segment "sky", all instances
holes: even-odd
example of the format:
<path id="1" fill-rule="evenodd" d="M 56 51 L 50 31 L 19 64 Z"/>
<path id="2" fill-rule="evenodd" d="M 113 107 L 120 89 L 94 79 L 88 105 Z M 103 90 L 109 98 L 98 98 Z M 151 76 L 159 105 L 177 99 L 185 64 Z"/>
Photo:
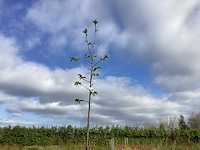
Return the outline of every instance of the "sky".
<path id="1" fill-rule="evenodd" d="M 93 88 L 98 92 L 98 96 L 92 97 L 91 120 L 91 125 L 141 125 L 147 122 L 156 123 L 163 119 L 170 117 L 179 117 L 181 113 L 187 118 L 193 111 L 199 111 L 200 105 L 200 41 L 200 0 L 122 0 L 81 0 L 0 0 L 0 126 L 15 125 L 32 125 L 55 126 L 66 125 L 85 126 L 87 117 L 87 103 L 77 104 L 73 99 L 80 98 L 87 99 L 88 91 L 80 86 L 74 86 L 74 82 L 79 81 L 78 74 L 82 74 L 88 77 L 88 70 L 82 65 L 70 61 L 70 56 L 80 57 L 82 63 L 87 64 L 82 57 L 87 52 L 87 46 L 85 42 L 85 37 L 82 32 L 86 27 L 88 31 L 89 40 L 93 42 L 94 26 L 91 20 L 98 19 L 98 30 L 96 38 L 96 52 L 99 58 L 107 53 L 109 59 L 100 63 L 102 69 L 97 72 L 101 75 L 94 78 L 94 84 Z"/>

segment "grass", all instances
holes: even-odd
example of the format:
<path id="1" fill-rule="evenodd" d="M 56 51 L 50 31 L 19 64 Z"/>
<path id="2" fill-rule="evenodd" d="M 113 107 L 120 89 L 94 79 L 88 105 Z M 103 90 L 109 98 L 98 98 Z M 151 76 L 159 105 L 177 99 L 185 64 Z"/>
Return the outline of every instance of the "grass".
<path id="1" fill-rule="evenodd" d="M 175 144 L 171 144 L 155 145 L 147 145 L 143 144 L 145 145 L 116 145 L 114 150 L 200 150 L 200 144 L 183 144 L 179 145 Z M 7 144 L 9 145 L 0 145 L 0 150 L 84 150 L 85 148 L 85 146 L 84 145 L 66 146 L 48 146 L 44 147 L 40 146 L 30 146 L 22 147 L 22 146 Z M 90 150 L 111 150 L 111 147 L 109 146 L 90 146 Z"/>
<path id="2" fill-rule="evenodd" d="M 39 146 L 28 146 L 22 147 L 22 146 L 7 144 L 9 145 L 0 145 L 0 150 L 84 150 L 85 148 L 85 146 L 83 145 L 66 146 L 45 146 L 47 147 Z M 110 146 L 90 146 L 90 149 L 93 150 L 110 150 Z"/>
<path id="3" fill-rule="evenodd" d="M 120 145 L 116 147 L 116 150 L 200 150 L 200 145 L 186 145 L 188 146 L 184 145 L 147 145 L 149 146 L 143 145 L 136 145 L 130 146 Z"/>

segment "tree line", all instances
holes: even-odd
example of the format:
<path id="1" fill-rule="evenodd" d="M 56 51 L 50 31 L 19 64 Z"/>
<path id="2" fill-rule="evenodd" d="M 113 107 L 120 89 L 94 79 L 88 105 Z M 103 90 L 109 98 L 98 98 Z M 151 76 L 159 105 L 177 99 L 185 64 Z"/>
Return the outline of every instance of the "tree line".
<path id="1" fill-rule="evenodd" d="M 115 142 L 121 144 L 124 142 L 124 138 L 128 138 L 130 144 L 135 144 L 136 141 L 140 143 L 145 141 L 150 143 L 155 142 L 163 143 L 168 142 L 192 142 L 194 143 L 199 141 L 200 135 L 200 112 L 191 114 L 186 122 L 182 114 L 176 123 L 174 118 L 168 119 L 168 124 L 166 121 L 162 121 L 158 126 L 153 125 L 135 126 L 104 126 L 106 127 L 98 126 L 94 126 L 90 128 L 90 137 L 89 144 L 102 145 L 110 145 L 111 138 L 115 138 Z M 33 126 L 29 127 L 19 126 L 13 126 L 15 127 L 9 126 L 0 128 L 0 144 L 16 144 L 24 146 L 40 145 L 44 146 L 53 145 L 74 145 L 81 144 L 83 145 L 86 141 L 87 127 L 79 127 L 68 125 L 69 126 L 64 126 L 56 127 L 58 126 L 44 127 L 37 127 Z"/>
<path id="2" fill-rule="evenodd" d="M 40 145 L 44 146 L 53 145 L 73 145 L 82 144 L 82 145 L 86 142 L 87 128 L 85 127 L 74 127 L 69 125 L 67 126 L 57 127 L 51 126 L 53 127 L 37 127 L 33 126 L 31 127 L 15 126 L 13 127 L 9 126 L 0 128 L 0 144 L 16 144 L 24 146 Z M 118 126 L 108 126 L 104 127 L 100 126 L 95 126 L 90 129 L 90 135 L 89 144 L 98 145 L 110 145 L 111 138 L 115 138 L 115 143 L 123 143 L 124 138 L 129 138 L 130 143 L 134 139 L 161 139 L 159 140 L 165 139 L 169 136 L 169 132 L 163 128 L 154 128 L 154 127 L 146 129 L 138 126 L 134 127 L 126 126 L 122 127 Z"/>
<path id="3" fill-rule="evenodd" d="M 200 112 L 192 112 L 186 121 L 183 115 L 182 116 L 181 114 L 179 118 L 174 117 L 170 117 L 162 120 L 161 119 L 160 124 L 163 124 L 166 129 L 169 130 L 173 130 L 178 128 L 179 129 L 185 129 L 183 130 L 192 129 L 199 129 L 200 127 Z M 152 125 L 147 123 L 148 126 L 152 126 Z"/>

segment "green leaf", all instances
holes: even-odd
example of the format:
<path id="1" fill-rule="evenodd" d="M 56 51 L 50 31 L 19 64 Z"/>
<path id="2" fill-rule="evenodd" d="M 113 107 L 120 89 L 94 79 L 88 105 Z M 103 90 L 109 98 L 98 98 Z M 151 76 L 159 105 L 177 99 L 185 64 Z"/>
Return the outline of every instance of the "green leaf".
<path id="1" fill-rule="evenodd" d="M 103 59 L 101 56 L 100 60 L 105 60 L 109 58 L 108 55 L 104 55 Z"/>
<path id="2" fill-rule="evenodd" d="M 86 59 L 90 58 L 90 56 L 86 54 L 84 54 L 84 55 Z"/>
<path id="3" fill-rule="evenodd" d="M 103 60 L 105 60 L 109 58 L 108 55 L 104 55 Z"/>
<path id="4" fill-rule="evenodd" d="M 97 95 L 98 93 L 99 92 L 95 91 L 94 90 L 93 95 Z"/>
<path id="5" fill-rule="evenodd" d="M 84 101 L 85 100 L 77 98 L 74 100 L 78 103 L 80 103 Z"/>
<path id="6" fill-rule="evenodd" d="M 85 28 L 82 32 L 86 34 L 87 34 L 87 28 Z"/>
<path id="7" fill-rule="evenodd" d="M 76 85 L 81 85 L 81 82 L 77 81 L 73 84 Z"/>
<path id="8" fill-rule="evenodd" d="M 93 71 L 96 71 L 98 69 L 102 69 L 100 68 L 102 67 L 99 66 L 95 67 Z"/>
<path id="9" fill-rule="evenodd" d="M 99 22 L 97 20 L 93 20 L 93 22 L 95 25 Z"/>
<path id="10" fill-rule="evenodd" d="M 81 79 L 85 79 L 87 77 L 80 75 L 82 74 L 78 74 L 79 78 Z"/>
<path id="11" fill-rule="evenodd" d="M 73 56 L 69 58 L 71 59 L 69 60 L 74 61 L 79 61 L 80 58 L 74 57 Z"/>
<path id="12" fill-rule="evenodd" d="M 99 76 L 99 74 L 98 73 L 94 74 L 96 73 L 91 74 L 94 76 Z"/>
<path id="13" fill-rule="evenodd" d="M 94 91 L 90 93 L 94 96 L 95 96 L 99 93 L 96 91 Z"/>

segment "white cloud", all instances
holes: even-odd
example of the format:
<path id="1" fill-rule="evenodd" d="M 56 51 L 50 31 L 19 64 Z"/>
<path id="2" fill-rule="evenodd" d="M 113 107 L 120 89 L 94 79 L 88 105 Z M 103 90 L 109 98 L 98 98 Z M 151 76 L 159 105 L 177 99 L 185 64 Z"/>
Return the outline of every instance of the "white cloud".
<path id="1" fill-rule="evenodd" d="M 28 126 L 32 126 L 35 125 L 33 126 L 38 125 L 34 122 L 29 122 L 23 121 L 9 120 L 0 120 L 0 125 L 1 127 L 10 126 L 8 125 L 13 126 L 19 125 Z"/>
<path id="2" fill-rule="evenodd" d="M 27 48 L 30 49 L 31 49 L 36 45 L 40 43 L 41 43 L 40 40 L 40 38 L 38 37 L 33 37 L 29 39 L 27 39 L 26 44 Z"/>
<path id="3" fill-rule="evenodd" d="M 124 25 L 124 30 L 129 32 L 132 36 L 129 40 L 129 43 L 125 49 L 129 49 L 130 51 L 128 58 L 138 60 L 138 62 L 142 62 L 147 64 L 151 66 L 151 70 L 155 83 L 160 87 L 166 92 L 171 92 L 193 90 L 199 87 L 198 81 L 200 71 L 198 66 L 199 62 L 199 48 L 200 46 L 198 40 L 200 35 L 199 24 L 197 17 L 199 16 L 199 0 L 185 1 L 180 2 L 178 1 L 157 1 L 151 0 L 149 3 L 142 1 L 129 3 L 129 5 L 125 4 L 117 3 L 122 7 L 120 7 L 123 12 L 119 13 L 120 22 Z M 129 7 L 134 7 L 130 10 Z M 191 24 L 191 19 L 194 24 Z M 123 48 L 123 53 L 126 52 Z"/>
<path id="4" fill-rule="evenodd" d="M 18 47 L 17 49 L 15 41 L 14 39 L 9 39 L 4 37 L 0 35 L 0 42 L 1 48 L 0 63 L 0 69 L 1 67 L 0 72 L 3 68 L 4 69 L 8 66 L 12 66 L 16 64 L 20 63 L 20 59 L 19 59 L 14 55 L 16 55 L 18 51 Z"/>
<path id="5" fill-rule="evenodd" d="M 59 69 L 51 70 L 46 66 L 32 62 L 28 62 L 21 59 L 18 55 L 17 50 L 19 49 L 14 43 L 12 39 L 9 39 L 2 36 L 1 38 L 8 44 L 0 45 L 5 49 L 4 54 L 0 53 L 0 57 L 8 52 L 11 62 L 17 60 L 18 63 L 7 63 L 3 69 L 2 67 L 0 74 L 3 78 L 0 78 L 0 87 L 2 91 L 2 102 L 6 104 L 8 113 L 18 117 L 22 116 L 26 113 L 30 113 L 45 117 L 58 118 L 64 117 L 70 120 L 74 120 L 83 124 L 85 120 L 87 112 L 87 104 L 75 104 L 74 99 L 78 97 L 87 99 L 87 92 L 83 87 L 74 87 L 74 82 L 78 79 L 76 74 L 81 73 L 87 76 L 87 71 L 82 68 L 65 69 L 67 70 Z M 110 124 L 123 122 L 123 124 L 137 122 L 142 123 L 144 118 L 145 119 L 152 121 L 166 115 L 170 115 L 179 114 L 181 110 L 181 106 L 174 102 L 160 100 L 155 98 L 140 85 L 134 85 L 131 79 L 126 77 L 119 77 L 109 76 L 104 79 L 96 79 L 95 81 L 94 90 L 100 92 L 98 96 L 94 97 L 92 105 L 92 124 Z M 13 99 L 12 103 L 8 103 L 8 101 Z M 164 110 L 161 114 L 161 106 Z"/>
<path id="6" fill-rule="evenodd" d="M 81 1 L 76 0 L 60 1 L 48 0 L 50 1 L 38 1 L 27 11 L 26 20 L 32 21 L 41 32 L 49 34 L 50 46 L 57 48 L 64 46 L 70 46 L 73 50 L 82 49 L 84 42 L 84 36 L 81 32 L 85 27 L 89 27 L 89 31 L 93 31 L 91 20 L 98 19 L 100 23 L 98 33 L 98 38 L 100 43 L 97 48 L 101 56 L 109 50 L 115 53 L 123 53 L 120 57 L 126 56 L 125 59 L 135 62 L 147 64 L 150 67 L 154 83 L 169 95 L 160 100 L 156 98 L 139 84 L 134 83 L 130 78 L 109 76 L 102 79 L 96 79 L 94 89 L 98 91 L 99 95 L 93 98 L 92 117 L 92 122 L 101 124 L 128 123 L 141 123 L 148 120 L 153 122 L 163 117 L 190 113 L 193 107 L 197 108 L 194 103 L 198 104 L 199 92 L 199 57 L 199 38 L 200 34 L 198 17 L 200 13 L 199 9 L 198 0 L 184 1 L 179 2 L 178 0 L 160 1 L 151 0 L 147 2 L 145 1 L 130 1 L 125 3 L 118 0 L 105 1 L 93 1 L 89 0 Z M 87 71 L 82 67 L 64 70 L 57 68 L 53 70 L 44 65 L 32 62 L 24 61 L 18 54 L 19 48 L 16 44 L 15 40 L 0 36 L 0 48 L 2 53 L 0 53 L 0 89 L 2 90 L 0 102 L 5 103 L 16 96 L 21 96 L 16 98 L 14 103 L 6 111 L 18 115 L 29 112 L 39 115 L 56 117 L 61 116 L 67 116 L 67 119 L 85 121 L 87 108 L 85 104 L 81 105 L 75 104 L 73 100 L 78 97 L 88 98 L 84 88 L 80 87 L 74 87 L 74 83 L 77 79 L 76 74 L 80 73 L 87 74 Z M 38 38 L 27 39 L 27 46 L 31 48 L 40 41 Z M 93 34 L 90 32 L 89 38 L 92 39 Z M 37 100 L 31 98 L 38 97 Z"/>
<path id="7" fill-rule="evenodd" d="M 42 32 L 50 33 L 52 37 L 50 42 L 52 47 L 59 46 L 70 45 L 74 48 L 79 49 L 83 49 L 84 44 L 84 35 L 80 32 L 87 27 L 89 30 L 89 41 L 93 36 L 93 31 L 92 20 L 97 19 L 102 23 L 99 25 L 98 38 L 100 42 L 105 44 L 100 45 L 98 49 L 100 54 L 101 55 L 107 52 L 109 44 L 114 43 L 121 46 L 125 45 L 129 41 L 130 35 L 126 32 L 120 31 L 118 26 L 113 22 L 112 16 L 109 15 L 110 9 L 105 7 L 106 5 L 104 1 L 93 1 L 89 0 L 81 1 L 74 0 L 64 1 L 58 1 L 50 0 L 48 1 L 40 1 L 33 6 L 27 13 L 26 19 L 32 21 Z M 122 37 L 119 39 L 118 37 Z"/>
<path id="8" fill-rule="evenodd" d="M 58 1 L 50 0 L 48 1 L 40 1 L 33 6 L 28 12 L 26 18 L 27 20 L 31 20 L 40 30 L 52 34 L 52 39 L 51 44 L 57 46 L 63 46 L 65 45 L 69 38 L 71 42 L 76 41 L 75 46 L 80 40 L 82 44 L 84 40 L 81 35 L 81 31 L 86 27 L 85 17 L 91 15 L 88 15 L 88 10 L 90 9 L 90 5 L 89 1 L 85 1 L 83 2 L 68 0 L 70 1 Z"/>
<path id="9" fill-rule="evenodd" d="M 133 86 L 130 80 L 126 78 L 112 77 L 108 77 L 104 80 L 98 81 L 97 92 L 102 93 L 93 100 L 94 105 L 92 110 L 94 115 L 97 116 L 101 114 L 102 117 L 111 118 L 107 120 L 113 120 L 118 121 L 122 124 L 126 124 L 128 123 L 132 124 L 135 122 L 142 124 L 144 120 L 152 122 L 156 121 L 165 116 L 178 116 L 183 112 L 183 107 L 179 104 L 175 102 L 168 101 L 166 97 L 162 99 L 156 99 L 142 87 L 138 85 Z M 107 121 L 106 124 L 112 124 L 111 122 Z M 96 122 L 99 120 L 94 118 Z M 100 119 L 99 123 L 102 121 Z"/>
<path id="10" fill-rule="evenodd" d="M 12 102 L 17 100 L 18 99 L 14 96 L 10 96 L 0 91 L 0 103 L 12 103 Z"/>

